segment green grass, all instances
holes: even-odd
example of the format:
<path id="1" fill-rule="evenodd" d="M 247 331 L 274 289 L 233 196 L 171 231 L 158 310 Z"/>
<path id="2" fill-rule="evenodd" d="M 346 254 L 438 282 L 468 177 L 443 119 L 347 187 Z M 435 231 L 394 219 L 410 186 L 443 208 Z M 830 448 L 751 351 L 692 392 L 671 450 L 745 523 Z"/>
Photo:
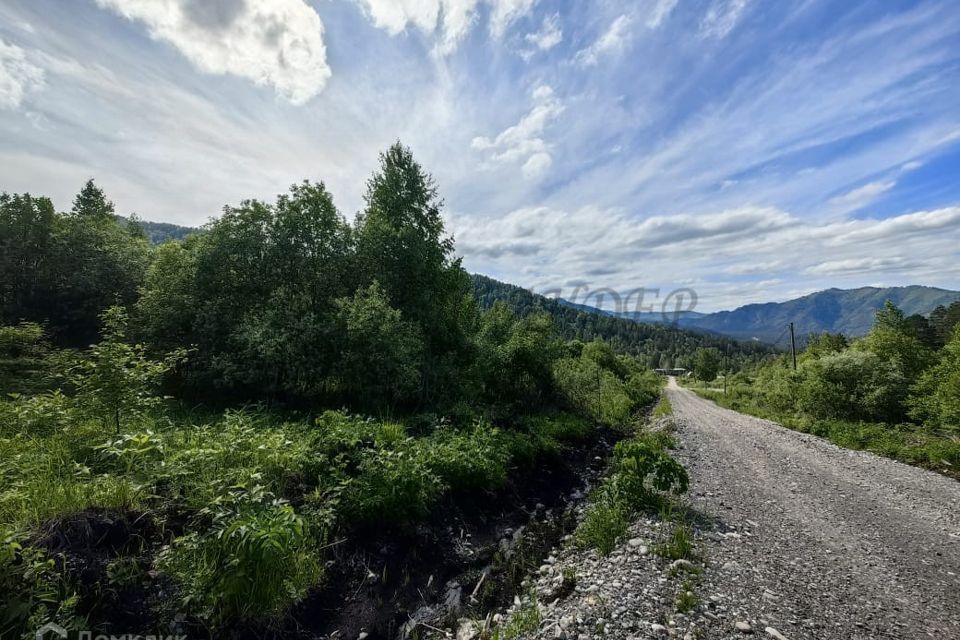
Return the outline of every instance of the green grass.
<path id="1" fill-rule="evenodd" d="M 494 631 L 493 636 L 493 640 L 516 640 L 526 634 L 532 633 L 538 630 L 542 621 L 542 617 L 539 608 L 538 603 L 534 595 L 531 595 L 529 602 L 519 608 L 511 616 L 506 625 Z"/>
<path id="2" fill-rule="evenodd" d="M 844 448 L 868 451 L 909 464 L 933 470 L 960 479 L 960 436 L 945 436 L 922 426 L 910 424 L 891 425 L 891 424 L 818 419 L 807 416 L 774 411 L 762 405 L 753 389 L 746 385 L 738 385 L 729 389 L 727 394 L 717 392 L 694 389 L 701 396 L 727 408 L 774 421 L 786 427 L 825 438 Z"/>
<path id="3" fill-rule="evenodd" d="M 574 534 L 574 543 L 583 548 L 592 548 L 604 555 L 611 553 L 626 534 L 633 517 L 643 509 L 656 509 L 670 500 L 670 496 L 684 493 L 687 489 L 688 479 L 685 469 L 666 452 L 675 445 L 674 437 L 666 431 L 647 431 L 640 429 L 634 436 L 617 444 L 610 473 L 592 493 L 586 512 Z"/>

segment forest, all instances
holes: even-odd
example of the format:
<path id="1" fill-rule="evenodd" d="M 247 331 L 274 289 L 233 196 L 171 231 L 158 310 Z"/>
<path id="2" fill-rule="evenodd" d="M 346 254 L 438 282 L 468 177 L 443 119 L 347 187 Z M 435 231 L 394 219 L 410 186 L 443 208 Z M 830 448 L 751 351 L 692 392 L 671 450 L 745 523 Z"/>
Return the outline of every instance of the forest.
<path id="1" fill-rule="evenodd" d="M 935 308 L 929 316 L 907 315 L 889 301 L 877 312 L 873 328 L 862 338 L 852 340 L 841 334 L 820 333 L 810 336 L 795 363 L 789 353 L 746 367 L 727 378 L 724 389 L 717 388 L 715 358 L 697 358 L 699 378 L 707 383 L 696 390 L 726 407 L 772 419 L 782 424 L 823 437 L 847 448 L 867 450 L 960 478 L 960 302 Z"/>
<path id="2" fill-rule="evenodd" d="M 0 195 L 0 599 L 0 637 L 27 637 L 50 621 L 70 630 L 140 633 L 156 629 L 202 637 L 293 635 L 304 633 L 395 633 L 419 598 L 444 596 L 432 572 L 453 572 L 451 564 L 429 565 L 416 554 L 462 548 L 451 522 L 486 522 L 507 506 L 564 489 L 581 469 L 611 454 L 614 442 L 633 439 L 619 456 L 623 478 L 608 497 L 619 519 L 660 490 L 683 491 L 687 481 L 660 439 L 643 439 L 637 433 L 662 384 L 649 367 L 706 341 L 749 360 L 765 349 L 671 329 L 596 318 L 495 290 L 506 285 L 468 276 L 443 225 L 438 188 L 407 148 L 398 143 L 380 155 L 379 167 L 366 184 L 365 208 L 348 222 L 322 182 L 297 183 L 273 202 L 247 200 L 230 207 L 195 234 L 153 246 L 139 221 L 118 216 L 109 198 L 92 180 L 82 188 L 69 212 L 57 212 L 49 199 L 25 194 Z M 513 594 L 491 578 L 476 597 L 481 605 L 508 600 Z M 360 613 L 341 607 L 344 591 L 376 603 Z M 518 568 L 504 565 L 512 588 Z"/>

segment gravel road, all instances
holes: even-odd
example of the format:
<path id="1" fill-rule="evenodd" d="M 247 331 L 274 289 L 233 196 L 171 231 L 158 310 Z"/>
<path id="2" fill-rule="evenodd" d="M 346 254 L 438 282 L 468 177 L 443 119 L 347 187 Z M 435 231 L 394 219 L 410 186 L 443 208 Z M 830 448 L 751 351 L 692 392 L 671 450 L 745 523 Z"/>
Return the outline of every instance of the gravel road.
<path id="1" fill-rule="evenodd" d="M 677 453 L 691 473 L 691 507 L 713 525 L 705 529 L 708 564 L 701 590 L 721 613 L 702 637 L 727 637 L 736 620 L 746 622 L 761 636 L 768 625 L 787 638 L 926 638 L 960 639 L 960 482 L 871 454 L 843 449 L 817 437 L 792 431 L 773 423 L 724 409 L 682 388 L 671 378 L 668 390 L 682 447 Z"/>

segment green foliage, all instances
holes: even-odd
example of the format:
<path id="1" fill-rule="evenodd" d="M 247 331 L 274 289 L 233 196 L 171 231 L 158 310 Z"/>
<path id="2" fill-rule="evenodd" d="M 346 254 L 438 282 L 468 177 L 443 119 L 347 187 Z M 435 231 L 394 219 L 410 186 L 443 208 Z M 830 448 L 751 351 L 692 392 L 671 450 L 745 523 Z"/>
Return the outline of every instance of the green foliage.
<path id="1" fill-rule="evenodd" d="M 696 376 L 700 379 L 706 381 L 711 381 L 716 378 L 720 370 L 721 362 L 721 353 L 715 348 L 699 348 L 694 355 L 694 364 L 693 369 Z"/>
<path id="2" fill-rule="evenodd" d="M 521 287 L 502 283 L 482 275 L 472 275 L 473 287 L 481 308 L 489 308 L 498 302 L 504 302 L 520 317 L 539 314 L 549 315 L 560 338 L 573 342 L 573 350 L 568 355 L 576 357 L 580 355 L 577 345 L 599 339 L 611 345 L 617 352 L 631 355 L 650 368 L 692 367 L 694 351 L 701 347 L 715 347 L 724 354 L 730 367 L 735 370 L 764 358 L 776 352 L 772 346 L 755 342 L 743 342 L 713 334 L 691 331 L 668 324 L 652 324 L 637 322 L 627 318 L 583 311 L 559 300 L 535 294 Z"/>
<path id="3" fill-rule="evenodd" d="M 482 315 L 479 329 L 476 336 L 477 356 L 476 368 L 481 388 L 481 397 L 487 403 L 495 407 L 503 406 L 508 412 L 519 403 L 539 403 L 545 400 L 551 391 L 553 382 L 552 366 L 560 351 L 561 346 L 555 335 L 551 320 L 547 316 L 537 315 L 519 318 L 504 304 L 496 304 Z"/>
<path id="4" fill-rule="evenodd" d="M 955 434 L 960 433 L 960 326 L 957 327 L 952 338 L 944 347 L 940 353 L 940 359 L 936 364 L 925 371 L 917 382 L 911 402 L 913 416 L 945 431 Z"/>
<path id="5" fill-rule="evenodd" d="M 643 431 L 635 437 L 616 444 L 611 473 L 591 495 L 590 504 L 583 519 L 575 532 L 575 540 L 578 545 L 597 549 L 603 555 L 609 554 L 625 534 L 634 515 L 642 509 L 658 507 L 667 496 L 683 494 L 688 490 L 689 479 L 686 469 L 666 452 L 665 446 L 668 442 Z"/>
<path id="6" fill-rule="evenodd" d="M 161 400 L 154 395 L 164 375 L 186 358 L 186 352 L 182 350 L 170 354 L 162 361 L 154 361 L 146 358 L 146 347 L 139 344 L 131 344 L 125 341 L 128 321 L 126 313 L 121 307 L 111 307 L 103 313 L 105 336 L 103 341 L 91 347 L 87 355 L 76 363 L 68 373 L 68 378 L 76 390 L 78 404 L 82 411 L 98 416 L 106 423 L 112 421 L 119 434 L 123 418 L 140 414 L 156 405 Z"/>
<path id="7" fill-rule="evenodd" d="M 245 622 L 278 616 L 306 595 L 307 590 L 316 584 L 320 577 L 321 571 L 316 552 L 310 546 L 310 536 L 304 521 L 290 506 L 271 499 L 270 494 L 257 487 L 250 490 L 236 490 L 224 496 L 205 511 L 214 523 L 203 533 L 192 532 L 178 538 L 158 556 L 158 567 L 175 579 L 180 591 L 182 607 L 217 628 L 229 623 Z"/>
<path id="8" fill-rule="evenodd" d="M 535 595 L 531 594 L 529 601 L 515 611 L 504 626 L 495 630 L 492 640 L 517 640 L 538 630 L 542 621 L 542 615 Z"/>
<path id="9" fill-rule="evenodd" d="M 614 356 L 607 345 L 596 342 L 585 346 L 578 357 L 561 358 L 555 362 L 553 371 L 556 388 L 568 406 L 601 423 L 613 426 L 623 426 L 628 423 L 636 409 L 655 400 L 660 384 L 659 379 L 650 371 L 640 371 Z"/>
<path id="10" fill-rule="evenodd" d="M 22 633 L 31 637 L 34 630 L 49 622 L 54 622 L 70 630 L 82 629 L 82 621 L 76 614 L 78 597 L 57 568 L 55 560 L 42 550 L 29 546 L 21 536 L 0 529 L 0 600 L 5 604 L 0 610 L 0 637 L 16 637 Z"/>
<path id="11" fill-rule="evenodd" d="M 343 298 L 336 301 L 336 323 L 340 336 L 340 349 L 338 373 L 340 391 L 356 405 L 372 409 L 382 409 L 404 399 L 409 400 L 420 386 L 420 374 L 424 345 L 418 326 L 403 319 L 401 312 L 391 306 L 382 289 L 375 281 L 368 289 L 360 290 L 351 298 Z"/>
<path id="12" fill-rule="evenodd" d="M 0 323 L 13 324 L 24 320 L 45 323 L 54 339 L 61 344 L 85 346 L 97 338 L 100 311 L 113 304 L 130 304 L 135 301 L 148 261 L 148 245 L 142 237 L 130 233 L 113 218 L 111 205 L 96 186 L 90 181 L 76 199 L 74 214 L 56 214 L 50 199 L 21 195 L 0 194 Z"/>

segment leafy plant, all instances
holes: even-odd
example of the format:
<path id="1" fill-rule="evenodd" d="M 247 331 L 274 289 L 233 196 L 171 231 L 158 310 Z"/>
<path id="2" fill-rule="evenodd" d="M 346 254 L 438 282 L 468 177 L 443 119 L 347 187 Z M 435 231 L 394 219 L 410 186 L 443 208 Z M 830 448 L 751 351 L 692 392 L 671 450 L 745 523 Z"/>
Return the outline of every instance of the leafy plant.
<path id="1" fill-rule="evenodd" d="M 192 532 L 177 539 L 158 556 L 158 566 L 176 579 L 180 590 L 182 607 L 217 628 L 241 622 L 268 619 L 279 615 L 306 595 L 307 590 L 316 584 L 322 574 L 316 552 L 310 548 L 310 535 L 303 519 L 288 505 L 274 500 L 258 486 L 247 490 L 237 490 L 226 495 L 206 510 L 213 520 L 212 526 L 204 533 Z"/>

